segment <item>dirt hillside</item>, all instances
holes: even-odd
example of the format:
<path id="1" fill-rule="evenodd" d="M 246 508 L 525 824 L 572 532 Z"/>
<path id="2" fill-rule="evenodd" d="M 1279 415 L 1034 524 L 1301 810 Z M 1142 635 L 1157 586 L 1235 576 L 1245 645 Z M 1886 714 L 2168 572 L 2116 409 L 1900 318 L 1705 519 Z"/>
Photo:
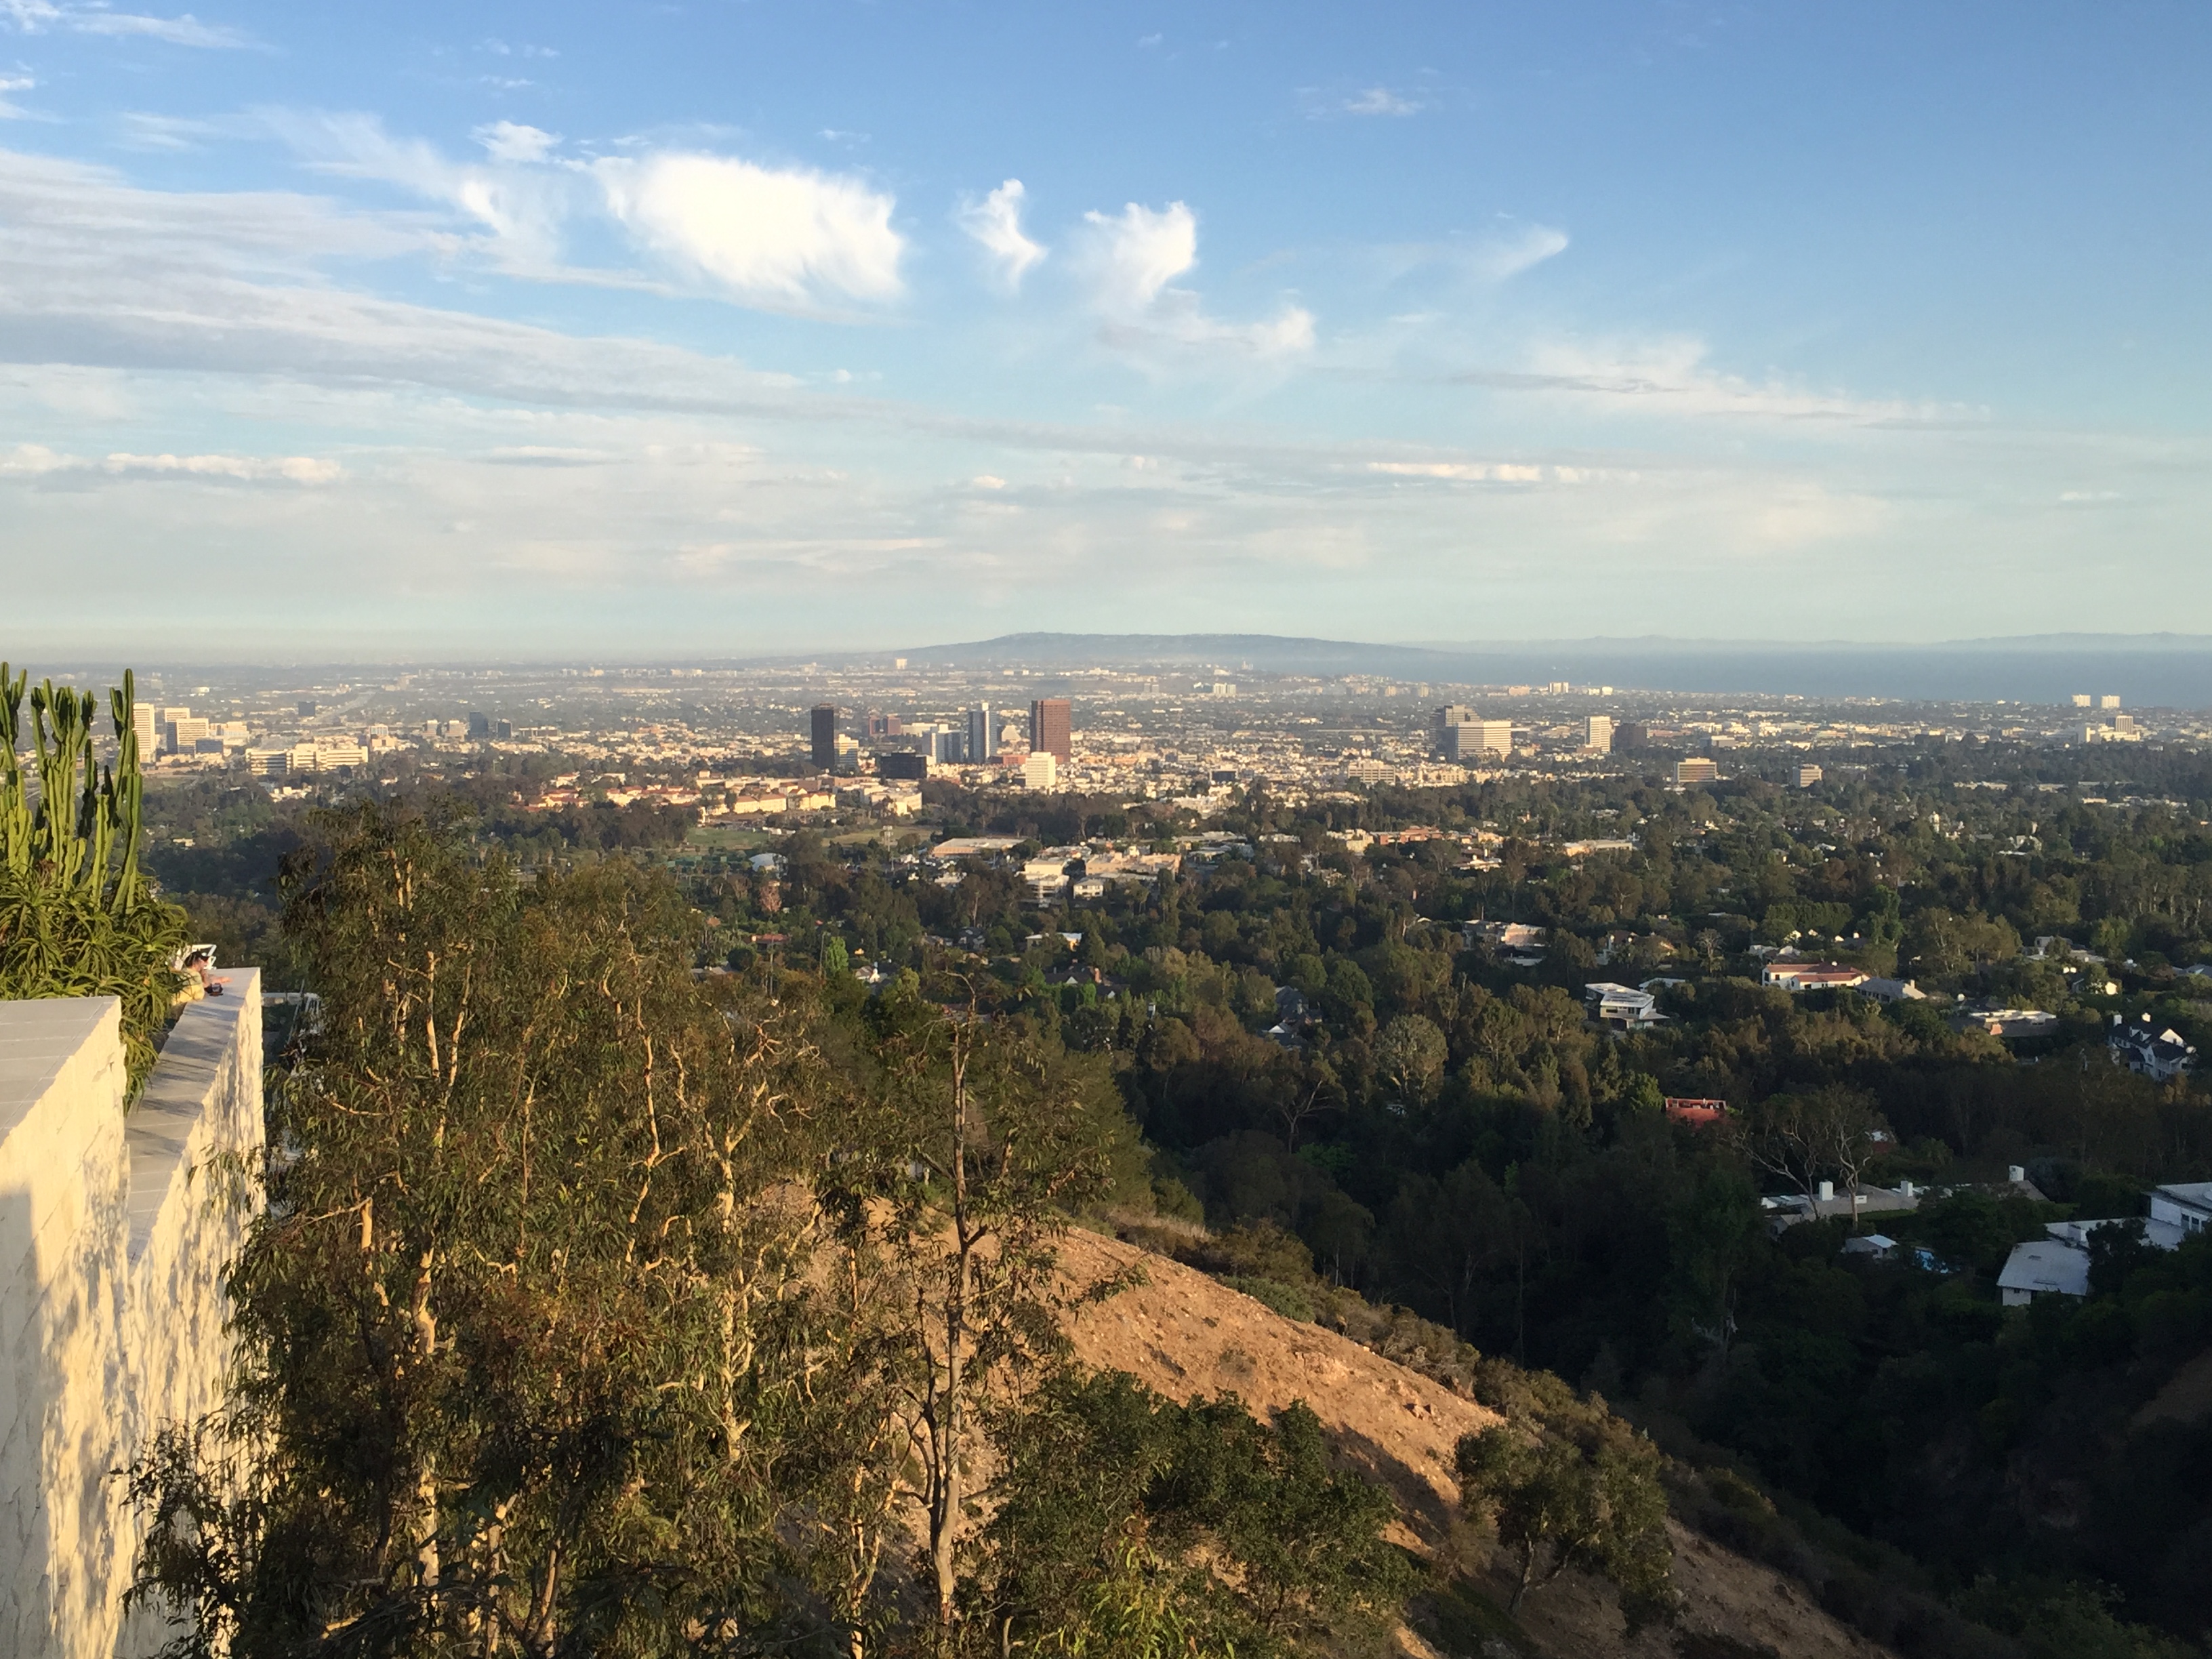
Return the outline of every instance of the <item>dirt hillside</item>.
<path id="1" fill-rule="evenodd" d="M 1459 1494 L 1451 1471 L 1458 1438 L 1497 1419 L 1486 1408 L 1333 1332 L 1291 1320 L 1191 1267 L 1116 1241 L 1079 1231 L 1068 1238 L 1062 1261 L 1073 1283 L 1088 1285 L 1140 1267 L 1146 1282 L 1079 1312 L 1070 1333 L 1079 1358 L 1094 1366 L 1127 1370 L 1152 1389 L 1177 1399 L 1232 1391 L 1261 1412 L 1304 1399 L 1328 1427 L 1350 1461 L 1398 1491 L 1412 1541 L 1426 1553 L 1448 1545 Z M 1835 1622 L 1781 1576 L 1674 1527 L 1675 1579 L 1686 1601 L 1684 1630 L 1714 1640 L 1700 1652 L 1784 1659 L 1876 1659 L 1888 1652 Z M 1519 1622 L 1534 1652 L 1547 1659 L 1655 1658 L 1677 1651 L 1674 1637 L 1651 1631 L 1628 1641 L 1609 1586 L 1571 1573 L 1525 1601 Z M 1451 1651 L 1497 1659 L 1521 1651 L 1505 1638 Z M 1440 1652 L 1408 1632 L 1401 1638 L 1410 1653 Z M 1502 1607 L 1510 1587 L 1496 1581 L 1492 1599 Z"/>

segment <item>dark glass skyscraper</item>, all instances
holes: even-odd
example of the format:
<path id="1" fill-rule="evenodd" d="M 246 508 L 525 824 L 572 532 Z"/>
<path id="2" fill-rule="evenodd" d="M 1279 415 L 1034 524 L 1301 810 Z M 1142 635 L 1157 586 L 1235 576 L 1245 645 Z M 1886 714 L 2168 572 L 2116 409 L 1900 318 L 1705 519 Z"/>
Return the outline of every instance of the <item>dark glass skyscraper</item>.
<path id="1" fill-rule="evenodd" d="M 1072 763 L 1072 716 L 1070 702 L 1063 697 L 1033 700 L 1030 708 L 1030 735 L 1031 753 L 1051 753 L 1062 767 Z"/>

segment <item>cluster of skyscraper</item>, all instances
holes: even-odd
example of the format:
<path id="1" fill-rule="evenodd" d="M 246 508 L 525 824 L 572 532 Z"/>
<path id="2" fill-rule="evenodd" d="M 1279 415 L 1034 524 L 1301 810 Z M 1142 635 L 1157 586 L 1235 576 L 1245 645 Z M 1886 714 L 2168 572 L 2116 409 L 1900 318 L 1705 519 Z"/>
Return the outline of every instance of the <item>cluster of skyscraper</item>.
<path id="1" fill-rule="evenodd" d="M 980 702 L 963 713 L 960 721 L 910 726 L 893 718 L 870 716 L 867 722 L 867 736 L 906 740 L 908 748 L 881 756 L 879 770 L 888 763 L 884 775 L 903 776 L 916 760 L 940 765 L 975 764 L 998 760 L 1002 753 L 997 713 L 988 702 Z M 1072 708 L 1067 698 L 1042 698 L 1031 702 L 1028 721 L 1030 755 L 1050 754 L 1061 767 L 1072 762 Z M 857 763 L 858 743 L 837 731 L 841 712 L 836 705 L 817 705 L 811 712 L 811 763 L 823 772 L 849 769 Z"/>
<path id="2" fill-rule="evenodd" d="M 1480 718 L 1466 707 L 1448 705 L 1436 708 L 1431 723 L 1432 748 L 1441 757 L 1455 763 L 1472 763 L 1487 757 L 1510 757 L 1514 748 L 1512 723 L 1509 720 Z M 1610 753 L 1615 739 L 1614 722 L 1609 715 L 1590 715 L 1584 720 L 1584 749 L 1601 753 Z M 1549 689 L 1562 692 L 1569 689 L 1561 684 Z"/>

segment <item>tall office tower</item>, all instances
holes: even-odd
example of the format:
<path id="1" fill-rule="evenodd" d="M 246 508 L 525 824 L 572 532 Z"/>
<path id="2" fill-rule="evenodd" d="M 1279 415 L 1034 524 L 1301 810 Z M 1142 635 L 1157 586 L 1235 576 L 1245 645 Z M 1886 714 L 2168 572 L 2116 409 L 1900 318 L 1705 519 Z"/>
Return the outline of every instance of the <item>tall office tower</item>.
<path id="1" fill-rule="evenodd" d="M 1587 718 L 1585 748 L 1602 753 L 1610 753 L 1613 741 L 1613 724 L 1610 716 L 1593 715 Z"/>
<path id="2" fill-rule="evenodd" d="M 158 712 L 153 706 L 132 703 L 132 727 L 141 757 L 150 761 L 155 754 L 160 744 L 160 733 L 156 716 Z"/>
<path id="3" fill-rule="evenodd" d="M 1060 766 L 1066 766 L 1072 763 L 1072 715 L 1069 700 L 1062 698 L 1034 699 L 1030 707 L 1030 742 L 1032 753 L 1051 753 Z"/>
<path id="4" fill-rule="evenodd" d="M 1435 709 L 1431 719 L 1431 745 L 1432 752 L 1443 755 L 1449 751 L 1449 741 L 1445 734 L 1453 728 L 1467 723 L 1474 718 L 1472 711 L 1463 706 L 1446 705 Z"/>
<path id="5" fill-rule="evenodd" d="M 468 737 L 472 740 L 487 740 L 491 738 L 493 727 L 490 717 L 483 714 L 472 712 L 467 717 Z"/>
<path id="6" fill-rule="evenodd" d="M 933 763 L 942 765 L 955 765 L 962 763 L 965 758 L 965 735 L 960 731 L 941 728 L 927 734 L 928 757 Z"/>
<path id="7" fill-rule="evenodd" d="M 1512 729 L 1510 721 L 1468 719 L 1443 729 L 1443 748 L 1445 757 L 1461 763 L 1476 761 L 1486 755 L 1510 757 L 1512 751 Z"/>
<path id="8" fill-rule="evenodd" d="M 811 712 L 811 763 L 818 772 L 829 772 L 834 769 L 836 760 L 836 724 L 839 711 L 835 705 L 824 704 L 815 706 Z"/>
<path id="9" fill-rule="evenodd" d="M 920 753 L 894 750 L 881 754 L 877 760 L 877 775 L 882 779 L 921 781 L 929 776 L 930 757 Z"/>
<path id="10" fill-rule="evenodd" d="M 994 758 L 1000 752 L 998 736 L 994 726 L 993 712 L 988 703 L 980 703 L 967 712 L 965 758 L 969 764 L 981 763 Z"/>

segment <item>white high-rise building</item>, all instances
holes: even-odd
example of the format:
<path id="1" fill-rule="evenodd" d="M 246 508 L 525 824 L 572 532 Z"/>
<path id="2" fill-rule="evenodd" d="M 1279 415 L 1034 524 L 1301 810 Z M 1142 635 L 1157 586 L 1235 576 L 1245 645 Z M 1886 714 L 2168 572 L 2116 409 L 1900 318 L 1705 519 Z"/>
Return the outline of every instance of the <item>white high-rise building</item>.
<path id="1" fill-rule="evenodd" d="M 1610 753 L 1613 738 L 1613 723 L 1610 715 L 1592 715 L 1586 720 L 1585 748 L 1601 753 Z"/>
<path id="2" fill-rule="evenodd" d="M 1444 757 L 1461 763 L 1476 761 L 1487 755 L 1501 757 L 1510 757 L 1512 751 L 1512 727 L 1510 720 L 1469 720 L 1445 727 L 1442 734 Z"/>

